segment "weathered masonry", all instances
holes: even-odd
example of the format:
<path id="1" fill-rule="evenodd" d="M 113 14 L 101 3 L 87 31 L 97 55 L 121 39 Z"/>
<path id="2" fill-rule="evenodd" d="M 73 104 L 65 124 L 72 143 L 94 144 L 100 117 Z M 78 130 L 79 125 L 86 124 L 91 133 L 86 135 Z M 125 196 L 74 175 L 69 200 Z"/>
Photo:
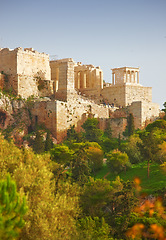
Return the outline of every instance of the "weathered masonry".
<path id="1" fill-rule="evenodd" d="M 110 103 L 112 103 L 117 106 L 123 107 L 127 106 L 136 101 L 140 101 L 152 103 L 152 88 L 150 87 L 145 87 L 139 84 L 139 68 L 133 68 L 125 67 L 121 68 L 118 68 L 112 69 L 112 85 L 109 87 L 104 88 L 101 92 L 102 95 L 109 100 Z"/>
<path id="2" fill-rule="evenodd" d="M 51 81 L 51 74 L 49 62 L 49 56 L 44 53 L 39 53 L 31 48 L 25 48 L 24 50 L 21 48 L 17 48 L 13 50 L 7 49 L 9 48 L 0 49 L 0 72 L 4 74 L 6 79 L 6 84 L 8 88 L 12 88 L 16 94 L 26 98 L 32 95 L 37 96 L 45 96 L 53 94 L 53 81 Z"/>
<path id="3" fill-rule="evenodd" d="M 124 131 L 126 124 L 126 117 L 128 113 L 132 113 L 135 119 L 135 124 L 136 128 L 140 128 L 146 125 L 148 121 L 152 121 L 159 116 L 159 105 L 152 102 L 152 88 L 141 86 L 139 78 L 139 68 L 126 67 L 116 68 L 112 69 L 112 84 L 103 84 L 103 73 L 100 68 L 90 64 L 85 65 L 80 62 L 75 63 L 73 59 L 69 58 L 52 61 L 49 61 L 49 55 L 35 51 L 33 48 L 17 48 L 13 50 L 4 48 L 0 50 L 0 88 L 12 89 L 14 93 L 24 98 L 32 96 L 37 97 L 32 110 L 32 115 L 33 123 L 44 123 L 46 126 L 59 141 L 64 137 L 68 129 L 71 125 L 75 125 L 77 130 L 81 131 L 81 126 L 88 116 L 92 116 L 99 119 L 100 126 L 101 130 L 106 128 L 108 121 L 110 121 L 115 137 Z M 44 97 L 42 99 L 38 97 Z"/>

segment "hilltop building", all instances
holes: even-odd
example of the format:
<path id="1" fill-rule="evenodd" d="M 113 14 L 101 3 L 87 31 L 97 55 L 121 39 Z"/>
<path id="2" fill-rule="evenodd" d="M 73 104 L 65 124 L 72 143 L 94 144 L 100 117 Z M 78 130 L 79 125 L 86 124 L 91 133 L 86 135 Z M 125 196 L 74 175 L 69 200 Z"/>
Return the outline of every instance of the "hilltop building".
<path id="1" fill-rule="evenodd" d="M 39 53 L 31 48 L 17 48 L 13 50 L 5 48 L 0 49 L 0 88 L 12 89 L 15 94 L 20 95 L 23 99 L 32 96 L 41 98 L 35 101 L 32 111 L 33 124 L 38 123 L 44 123 L 46 126 L 59 141 L 65 136 L 67 129 L 73 124 L 79 132 L 81 126 L 88 116 L 92 116 L 99 119 L 100 129 L 105 129 L 109 121 L 112 127 L 113 131 L 115 137 L 124 131 L 126 124 L 126 118 L 129 113 L 132 113 L 135 119 L 135 127 L 140 128 L 144 127 L 148 121 L 152 121 L 159 116 L 159 105 L 152 102 L 152 87 L 143 87 L 139 82 L 139 68 L 124 67 L 112 69 L 112 84 L 103 84 L 103 73 L 101 69 L 92 65 L 83 65 L 79 62 L 75 63 L 72 58 L 49 61 L 49 56 L 44 53 Z"/>

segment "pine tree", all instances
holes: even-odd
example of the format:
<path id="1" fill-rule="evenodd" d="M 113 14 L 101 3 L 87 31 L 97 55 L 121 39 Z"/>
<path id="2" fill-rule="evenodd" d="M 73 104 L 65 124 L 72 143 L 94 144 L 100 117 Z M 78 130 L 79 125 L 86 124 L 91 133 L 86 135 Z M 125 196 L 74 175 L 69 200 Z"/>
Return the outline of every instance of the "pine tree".
<path id="1" fill-rule="evenodd" d="M 52 142 L 50 131 L 49 132 L 48 130 L 46 139 L 45 144 L 45 151 L 48 151 L 53 148 L 53 140 Z"/>
<path id="2" fill-rule="evenodd" d="M 26 203 L 24 197 L 21 202 L 20 199 L 19 195 L 16 190 L 16 184 L 15 182 L 11 180 L 10 175 L 8 175 L 6 180 L 1 180 L 0 183 L 0 239 L 6 240 L 10 239 L 11 240 L 17 239 L 15 238 L 19 236 L 20 229 L 24 226 L 25 222 L 24 223 L 23 217 L 25 214 L 27 210 Z"/>
<path id="3" fill-rule="evenodd" d="M 134 123 L 134 119 L 133 114 L 130 113 L 127 118 L 127 125 L 125 131 L 124 133 L 123 131 L 123 135 L 125 136 L 129 136 L 133 135 L 135 130 Z"/>
<path id="4" fill-rule="evenodd" d="M 45 147 L 43 139 L 42 134 L 39 130 L 37 130 L 36 135 L 36 137 L 34 141 L 33 148 L 34 151 L 39 154 L 44 152 Z"/>
<path id="5" fill-rule="evenodd" d="M 99 142 L 100 138 L 101 137 L 103 133 L 102 132 L 98 127 L 99 121 L 95 118 L 89 118 L 83 123 L 82 127 L 85 131 L 85 136 L 86 140 L 87 140 L 91 142 Z"/>
<path id="6" fill-rule="evenodd" d="M 111 139 L 112 137 L 112 130 L 110 122 L 108 122 L 107 127 L 104 132 L 107 137 Z"/>
<path id="7" fill-rule="evenodd" d="M 128 136 L 130 136 L 134 134 L 135 127 L 134 126 L 134 119 L 133 114 L 130 113 L 127 119 L 128 131 Z"/>
<path id="8" fill-rule="evenodd" d="M 88 181 L 88 177 L 90 176 L 90 169 L 88 165 L 88 159 L 87 152 L 86 152 L 84 147 L 82 145 L 75 153 L 72 162 L 72 176 L 73 180 L 80 184 L 81 185 Z"/>

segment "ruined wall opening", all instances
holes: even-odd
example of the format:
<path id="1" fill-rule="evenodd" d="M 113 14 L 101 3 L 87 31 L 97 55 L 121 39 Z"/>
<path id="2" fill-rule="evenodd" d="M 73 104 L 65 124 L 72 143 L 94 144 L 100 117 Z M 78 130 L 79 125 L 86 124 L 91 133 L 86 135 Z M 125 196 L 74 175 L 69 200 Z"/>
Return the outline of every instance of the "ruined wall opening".
<path id="1" fill-rule="evenodd" d="M 0 124 L 3 128 L 4 127 L 6 119 L 7 119 L 7 114 L 4 110 L 0 110 Z"/>

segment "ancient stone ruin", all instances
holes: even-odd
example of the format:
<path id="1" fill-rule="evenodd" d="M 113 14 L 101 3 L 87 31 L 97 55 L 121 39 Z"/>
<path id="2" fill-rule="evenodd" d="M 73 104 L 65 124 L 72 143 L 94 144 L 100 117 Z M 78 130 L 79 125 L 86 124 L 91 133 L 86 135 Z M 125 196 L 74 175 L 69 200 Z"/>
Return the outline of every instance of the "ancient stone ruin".
<path id="1" fill-rule="evenodd" d="M 129 113 L 133 114 L 136 128 L 141 128 L 145 126 L 147 122 L 152 121 L 159 116 L 159 105 L 152 102 L 152 88 L 142 86 L 139 81 L 139 68 L 124 67 L 112 69 L 112 84 L 104 83 L 103 78 L 103 73 L 101 69 L 92 65 L 82 65 L 81 62 L 75 63 L 72 58 L 49 61 L 49 56 L 44 53 L 40 53 L 30 48 L 17 48 L 13 50 L 3 47 L 0 51 L 0 89 L 11 89 L 13 93 L 26 99 L 31 96 L 36 97 L 31 111 L 33 124 L 40 123 L 44 123 L 45 125 L 60 142 L 63 139 L 67 130 L 71 125 L 75 125 L 76 130 L 80 131 L 83 123 L 89 116 L 94 117 L 99 119 L 100 128 L 104 130 L 110 121 L 113 132 L 113 136 L 116 137 L 125 130 L 126 124 L 126 118 Z M 6 115 L 2 110 L 1 123 L 3 125 L 3 120 Z"/>

